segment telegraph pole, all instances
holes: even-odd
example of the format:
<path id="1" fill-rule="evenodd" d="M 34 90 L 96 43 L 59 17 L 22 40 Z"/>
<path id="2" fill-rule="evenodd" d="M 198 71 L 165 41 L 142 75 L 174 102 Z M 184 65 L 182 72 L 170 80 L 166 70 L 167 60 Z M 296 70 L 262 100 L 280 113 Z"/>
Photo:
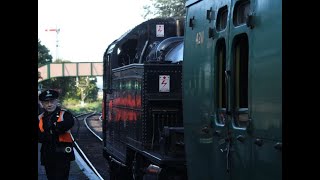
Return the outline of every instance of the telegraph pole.
<path id="1" fill-rule="evenodd" d="M 59 59 L 59 50 L 58 52 L 59 48 L 59 40 L 58 36 L 60 31 L 60 28 L 56 28 L 56 60 Z"/>
<path id="2" fill-rule="evenodd" d="M 83 107 L 85 105 L 84 100 L 86 98 L 87 94 L 86 95 L 85 90 L 89 85 L 89 80 L 90 80 L 88 76 L 86 77 L 84 81 L 82 79 L 82 82 L 80 82 L 79 77 L 78 75 L 76 78 L 76 87 L 80 88 L 81 94 L 81 98 L 80 105 Z"/>
<path id="3" fill-rule="evenodd" d="M 53 29 L 45 29 L 45 31 L 51 31 L 56 32 L 56 55 L 55 60 L 59 59 L 58 51 L 59 47 L 59 40 L 58 36 L 60 31 L 60 28 L 57 28 L 57 27 Z"/>

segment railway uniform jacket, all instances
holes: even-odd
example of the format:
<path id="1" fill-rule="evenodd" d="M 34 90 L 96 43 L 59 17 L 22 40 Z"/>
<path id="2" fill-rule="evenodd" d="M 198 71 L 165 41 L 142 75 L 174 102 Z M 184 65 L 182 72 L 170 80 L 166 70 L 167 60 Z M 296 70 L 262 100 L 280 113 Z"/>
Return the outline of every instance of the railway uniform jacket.
<path id="1" fill-rule="evenodd" d="M 39 123 L 38 130 L 38 140 L 42 145 L 40 150 L 41 154 L 41 165 L 45 165 L 47 163 L 60 161 L 62 162 L 66 162 L 75 160 L 75 156 L 73 150 L 73 142 L 69 133 L 74 124 L 74 119 L 71 113 L 58 107 L 57 107 L 55 111 L 51 113 L 45 111 L 38 116 Z"/>

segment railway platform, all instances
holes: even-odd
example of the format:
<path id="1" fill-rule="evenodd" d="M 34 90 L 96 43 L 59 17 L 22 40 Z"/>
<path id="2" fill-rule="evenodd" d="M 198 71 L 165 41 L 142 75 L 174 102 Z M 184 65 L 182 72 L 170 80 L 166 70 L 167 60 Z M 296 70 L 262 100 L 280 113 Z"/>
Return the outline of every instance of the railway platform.
<path id="1" fill-rule="evenodd" d="M 76 160 L 71 162 L 70 172 L 69 176 L 69 180 L 100 180 L 100 178 L 94 174 L 92 170 L 91 171 L 84 162 L 79 154 L 75 151 Z M 40 149 L 41 145 L 42 144 L 38 143 L 38 180 L 47 180 L 47 179 L 44 167 L 40 163 Z"/>

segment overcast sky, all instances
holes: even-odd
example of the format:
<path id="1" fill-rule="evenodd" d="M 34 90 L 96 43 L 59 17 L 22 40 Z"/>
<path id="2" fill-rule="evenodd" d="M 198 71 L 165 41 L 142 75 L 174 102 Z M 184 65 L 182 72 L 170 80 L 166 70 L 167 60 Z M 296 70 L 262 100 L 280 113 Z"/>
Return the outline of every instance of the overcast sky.
<path id="1" fill-rule="evenodd" d="M 144 21 L 143 16 L 144 12 L 143 5 L 150 4 L 150 0 L 38 0 L 38 37 L 43 45 L 45 45 L 50 51 L 50 53 L 53 57 L 53 61 L 57 57 L 64 60 L 69 60 L 73 62 L 102 62 L 104 52 L 109 44 L 130 29 Z M 56 28 L 61 30 L 58 34 L 53 31 L 44 31 L 47 29 L 56 29 Z M 56 47 L 58 39 L 58 49 Z"/>
<path id="2" fill-rule="evenodd" d="M 68 60 L 72 62 L 102 62 L 104 53 L 109 44 L 126 32 L 144 21 L 143 17 L 144 13 L 143 6 L 151 3 L 151 0 L 38 0 L 38 37 L 42 45 L 45 45 L 49 50 L 53 58 L 53 62 L 57 58 L 64 60 Z M 97 87 L 102 88 L 102 77 L 98 77 Z M 46 29 L 60 29 L 59 33 L 52 31 L 46 31 Z M 58 48 L 55 47 L 58 43 Z"/>

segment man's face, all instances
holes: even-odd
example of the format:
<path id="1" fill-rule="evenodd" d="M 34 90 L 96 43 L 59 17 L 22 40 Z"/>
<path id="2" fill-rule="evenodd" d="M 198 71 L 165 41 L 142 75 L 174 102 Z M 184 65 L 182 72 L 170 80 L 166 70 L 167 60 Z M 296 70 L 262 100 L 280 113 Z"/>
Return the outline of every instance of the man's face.
<path id="1" fill-rule="evenodd" d="M 42 105 L 45 110 L 49 112 L 53 112 L 56 108 L 58 103 L 58 100 L 56 99 L 51 99 L 53 100 L 41 101 L 41 103 Z"/>

